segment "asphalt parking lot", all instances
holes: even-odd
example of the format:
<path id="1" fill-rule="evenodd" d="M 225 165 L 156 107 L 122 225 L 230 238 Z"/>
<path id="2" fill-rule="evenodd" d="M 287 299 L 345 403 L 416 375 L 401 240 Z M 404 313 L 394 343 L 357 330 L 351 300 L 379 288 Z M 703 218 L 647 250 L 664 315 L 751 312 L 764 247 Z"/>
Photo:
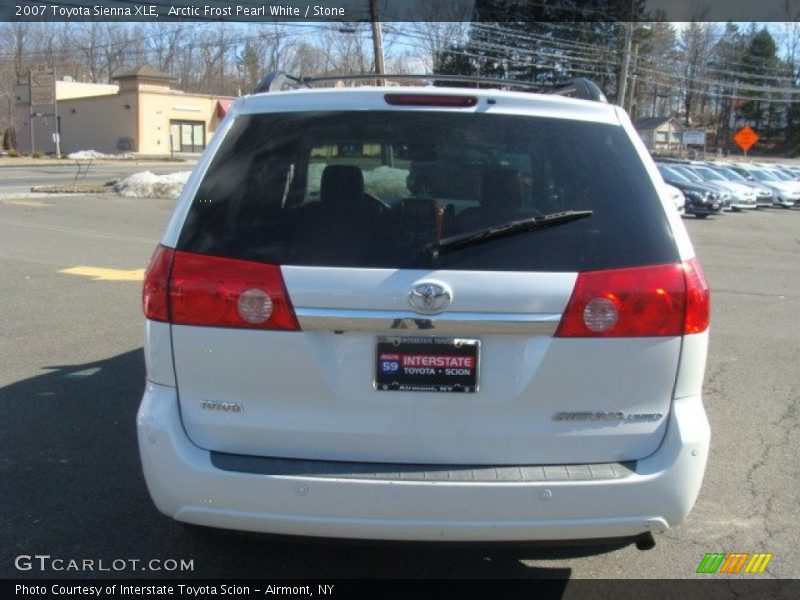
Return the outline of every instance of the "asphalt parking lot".
<path id="1" fill-rule="evenodd" d="M 190 530 L 160 515 L 149 500 L 139 466 L 134 417 L 144 385 L 140 278 L 168 217 L 172 201 L 95 196 L 0 197 L 0 348 L 3 366 L 0 370 L 0 526 L 0 577 L 303 577 L 330 578 L 389 577 L 452 577 L 691 578 L 706 552 L 766 552 L 775 554 L 762 578 L 800 578 L 800 495 L 800 367 L 800 209 L 774 209 L 685 220 L 712 289 L 712 331 L 704 394 L 714 437 L 705 483 L 696 507 L 685 524 L 658 537 L 655 549 L 643 553 L 631 545 L 613 550 L 409 546 L 336 543 L 312 544 L 254 536 Z M 193 561 L 192 571 L 167 573 L 130 567 L 112 572 L 18 571 L 14 558 L 35 553 L 68 559 L 116 560 L 184 559 Z"/>

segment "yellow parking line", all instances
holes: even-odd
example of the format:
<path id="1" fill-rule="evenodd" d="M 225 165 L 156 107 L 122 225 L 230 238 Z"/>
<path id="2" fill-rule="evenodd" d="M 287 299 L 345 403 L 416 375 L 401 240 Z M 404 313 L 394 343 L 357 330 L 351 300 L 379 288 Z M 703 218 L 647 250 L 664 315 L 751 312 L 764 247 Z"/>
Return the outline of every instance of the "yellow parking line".
<path id="1" fill-rule="evenodd" d="M 77 266 L 70 268 L 61 270 L 58 272 L 63 273 L 90 277 L 94 280 L 103 281 L 143 281 L 145 269 L 126 270 L 83 266 Z"/>
<path id="2" fill-rule="evenodd" d="M 50 207 L 55 205 L 49 203 L 45 203 L 37 200 L 2 200 L 3 204 L 16 206 L 35 207 Z"/>

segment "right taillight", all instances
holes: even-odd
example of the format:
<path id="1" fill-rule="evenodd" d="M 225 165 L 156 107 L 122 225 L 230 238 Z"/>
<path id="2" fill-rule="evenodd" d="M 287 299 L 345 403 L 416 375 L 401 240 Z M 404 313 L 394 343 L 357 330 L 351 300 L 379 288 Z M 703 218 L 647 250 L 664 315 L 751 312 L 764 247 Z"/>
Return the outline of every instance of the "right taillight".
<path id="1" fill-rule="evenodd" d="M 144 310 L 146 318 L 185 325 L 283 330 L 298 330 L 298 324 L 278 265 L 261 263 L 175 251 L 159 246 L 146 273 L 143 297 Z"/>
<path id="2" fill-rule="evenodd" d="M 697 261 L 693 259 L 683 263 L 587 272 L 579 273 L 575 286 L 556 333 L 556 337 L 646 337 L 675 336 L 706 331 L 709 321 L 709 290 Z"/>

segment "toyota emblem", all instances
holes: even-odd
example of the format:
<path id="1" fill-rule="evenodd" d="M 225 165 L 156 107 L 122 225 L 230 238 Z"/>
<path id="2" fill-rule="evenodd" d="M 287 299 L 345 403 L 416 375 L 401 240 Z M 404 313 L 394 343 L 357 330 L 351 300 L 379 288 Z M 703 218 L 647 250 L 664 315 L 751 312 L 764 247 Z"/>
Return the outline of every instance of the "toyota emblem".
<path id="1" fill-rule="evenodd" d="M 441 312 L 450 304 L 452 297 L 450 290 L 442 284 L 429 282 L 424 282 L 414 286 L 408 297 L 409 302 L 416 312 L 431 314 Z"/>

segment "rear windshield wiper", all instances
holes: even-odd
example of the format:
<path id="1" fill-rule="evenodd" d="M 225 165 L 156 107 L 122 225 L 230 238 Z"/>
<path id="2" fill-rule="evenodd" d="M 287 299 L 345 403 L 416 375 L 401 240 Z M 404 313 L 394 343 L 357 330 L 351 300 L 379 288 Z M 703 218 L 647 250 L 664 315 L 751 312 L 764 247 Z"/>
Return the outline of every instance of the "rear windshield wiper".
<path id="1" fill-rule="evenodd" d="M 446 237 L 426 245 L 424 251 L 434 259 L 440 254 L 450 252 L 477 245 L 493 240 L 526 232 L 545 229 L 589 217 L 594 213 L 590 210 L 570 210 L 517 220 L 479 230 L 473 232 Z"/>

